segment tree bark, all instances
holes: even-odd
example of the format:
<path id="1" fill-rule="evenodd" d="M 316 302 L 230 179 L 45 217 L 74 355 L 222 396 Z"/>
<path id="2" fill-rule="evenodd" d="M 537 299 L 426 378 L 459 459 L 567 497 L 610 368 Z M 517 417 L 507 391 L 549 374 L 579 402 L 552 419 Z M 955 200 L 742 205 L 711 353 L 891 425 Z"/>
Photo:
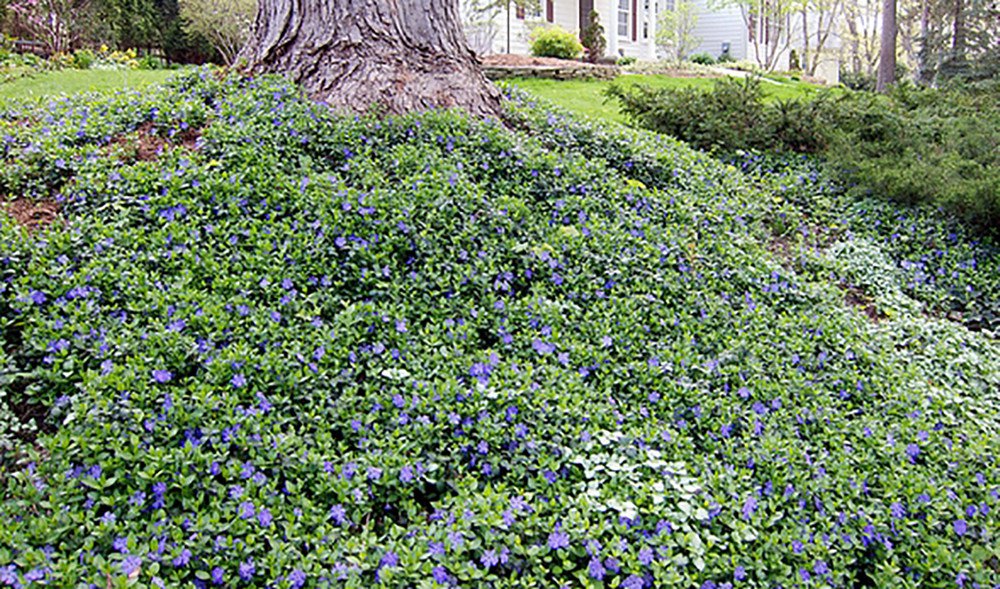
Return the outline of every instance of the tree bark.
<path id="1" fill-rule="evenodd" d="M 469 48 L 462 29 L 457 0 L 260 0 L 253 33 L 240 55 L 249 74 L 281 72 L 302 86 L 315 99 L 349 112 L 363 112 L 375 107 L 390 114 L 439 108 L 461 108 L 481 117 L 499 117 L 501 113 L 501 94 L 485 77 L 474 54 Z"/>
<path id="2" fill-rule="evenodd" d="M 884 0 L 883 8 L 880 55 L 876 91 L 885 93 L 895 80 L 896 56 L 896 38 L 897 34 L 896 19 L 896 0 Z"/>

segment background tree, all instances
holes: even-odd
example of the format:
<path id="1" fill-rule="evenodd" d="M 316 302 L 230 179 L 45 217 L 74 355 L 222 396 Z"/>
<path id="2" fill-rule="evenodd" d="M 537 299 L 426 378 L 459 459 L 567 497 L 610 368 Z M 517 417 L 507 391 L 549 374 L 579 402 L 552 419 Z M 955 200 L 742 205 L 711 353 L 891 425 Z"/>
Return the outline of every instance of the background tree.
<path id="1" fill-rule="evenodd" d="M 896 0 L 884 0 L 881 30 L 881 39 L 879 64 L 876 88 L 877 92 L 886 92 L 895 81 L 896 65 L 896 39 L 897 35 L 896 22 Z"/>
<path id="2" fill-rule="evenodd" d="M 802 0 L 800 9 L 802 45 L 801 50 L 802 57 L 801 62 L 803 71 L 808 75 L 815 75 L 821 61 L 826 56 L 828 43 L 831 37 L 837 30 L 842 20 L 844 0 Z"/>
<path id="3" fill-rule="evenodd" d="M 700 43 L 700 38 L 693 34 L 698 20 L 698 13 L 695 4 L 688 0 L 678 0 L 674 5 L 673 10 L 665 10 L 660 13 L 657 24 L 656 37 L 657 46 L 673 59 L 677 63 L 681 63 Z"/>
<path id="4" fill-rule="evenodd" d="M 241 55 L 250 73 L 282 72 L 303 86 L 313 98 L 324 101 L 339 109 L 356 112 L 364 111 L 374 105 L 389 112 L 402 112 L 442 107 L 461 107 L 479 116 L 499 117 L 501 112 L 501 94 L 485 77 L 462 29 L 457 0 L 317 0 L 305 3 L 294 0 L 261 0 L 251 38 Z"/>
<path id="5" fill-rule="evenodd" d="M 880 0 L 845 0 L 843 7 L 843 20 L 841 32 L 841 36 L 844 42 L 842 46 L 845 50 L 842 55 L 842 62 L 847 65 L 845 69 L 855 74 L 873 74 L 878 63 L 880 19 L 882 6 Z"/>
<path id="6" fill-rule="evenodd" d="M 202 36 L 208 40 L 219 54 L 225 64 L 232 64 L 249 36 L 257 8 L 257 0 L 180 0 L 180 15 L 183 20 L 185 30 L 192 34 Z"/>
<path id="7" fill-rule="evenodd" d="M 463 28 L 470 46 L 477 54 L 486 54 L 492 52 L 499 30 L 498 21 L 505 4 L 497 0 L 462 0 L 460 4 Z"/>
<path id="8" fill-rule="evenodd" d="M 88 25 L 93 22 L 92 13 L 94 7 L 92 0 L 11 0 L 5 7 L 9 21 L 7 30 L 17 37 L 33 40 L 43 43 L 47 51 L 53 53 L 68 52 L 82 45 L 88 37 L 90 32 Z"/>
<path id="9" fill-rule="evenodd" d="M 739 8 L 748 32 L 751 57 L 764 70 L 771 71 L 777 66 L 781 56 L 786 54 L 791 45 L 791 37 L 789 28 L 789 16 L 798 10 L 798 0 L 709 0 L 709 7 Z"/>
<path id="10" fill-rule="evenodd" d="M 480 55 L 492 53 L 502 24 L 499 17 L 505 10 L 511 12 L 537 12 L 540 5 L 540 0 L 460 0 L 460 12 L 463 26 L 470 48 Z"/>

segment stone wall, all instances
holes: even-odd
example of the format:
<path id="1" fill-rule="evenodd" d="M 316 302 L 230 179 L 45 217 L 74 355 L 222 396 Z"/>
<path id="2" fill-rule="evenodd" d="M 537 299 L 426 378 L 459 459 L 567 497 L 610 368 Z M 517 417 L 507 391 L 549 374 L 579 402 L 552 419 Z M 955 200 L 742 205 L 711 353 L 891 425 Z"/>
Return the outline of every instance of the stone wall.
<path id="1" fill-rule="evenodd" d="M 620 73 L 620 69 L 616 66 L 608 66 L 585 64 L 575 65 L 562 65 L 558 66 L 540 65 L 485 65 L 483 69 L 487 77 L 492 80 L 498 80 L 516 78 L 540 78 L 560 80 L 588 79 L 607 80 L 616 78 Z"/>

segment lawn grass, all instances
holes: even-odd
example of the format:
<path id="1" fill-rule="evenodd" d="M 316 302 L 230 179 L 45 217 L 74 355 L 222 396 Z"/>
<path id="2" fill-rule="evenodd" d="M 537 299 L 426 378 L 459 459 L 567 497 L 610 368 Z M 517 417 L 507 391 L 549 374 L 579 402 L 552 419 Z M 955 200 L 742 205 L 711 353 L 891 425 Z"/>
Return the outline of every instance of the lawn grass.
<path id="1" fill-rule="evenodd" d="M 69 69 L 57 71 L 46 72 L 30 77 L 25 77 L 0 85 L 0 98 L 17 98 L 34 97 L 38 98 L 74 94 L 91 91 L 111 91 L 140 88 L 153 84 L 161 83 L 177 72 L 173 70 L 80 70 Z"/>
<path id="2" fill-rule="evenodd" d="M 563 81 L 544 79 L 518 79 L 511 82 L 515 85 L 572 111 L 599 119 L 621 122 L 625 120 L 619 111 L 616 103 L 605 98 L 604 91 L 612 82 L 591 80 L 577 80 Z M 682 77 L 671 77 L 660 75 L 626 75 L 618 78 L 617 82 L 624 84 L 643 84 L 658 88 L 676 88 L 693 87 L 710 89 L 716 81 L 712 78 Z M 801 82 L 777 83 L 766 82 L 762 85 L 769 99 L 804 98 L 821 91 L 823 87 Z"/>

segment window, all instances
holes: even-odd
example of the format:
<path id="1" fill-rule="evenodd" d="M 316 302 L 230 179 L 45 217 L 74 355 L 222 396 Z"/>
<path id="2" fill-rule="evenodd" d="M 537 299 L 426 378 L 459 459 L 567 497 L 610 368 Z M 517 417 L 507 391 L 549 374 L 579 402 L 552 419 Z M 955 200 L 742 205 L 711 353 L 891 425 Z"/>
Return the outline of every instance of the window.
<path id="1" fill-rule="evenodd" d="M 628 37 L 630 30 L 629 23 L 631 14 L 630 5 L 631 0 L 618 0 L 618 14 L 617 33 L 619 37 Z"/>
<path id="2" fill-rule="evenodd" d="M 642 23 L 642 38 L 648 40 L 649 36 L 650 19 L 655 17 L 655 15 L 652 16 L 651 5 L 655 7 L 655 0 L 644 0 L 643 9 L 644 19 Z"/>

